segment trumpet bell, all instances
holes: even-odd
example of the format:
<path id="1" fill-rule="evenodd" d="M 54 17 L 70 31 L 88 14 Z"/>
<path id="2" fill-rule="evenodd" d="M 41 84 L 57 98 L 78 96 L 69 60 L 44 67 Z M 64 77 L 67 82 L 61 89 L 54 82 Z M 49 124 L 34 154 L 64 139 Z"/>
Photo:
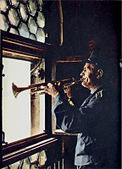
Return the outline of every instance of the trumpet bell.
<path id="1" fill-rule="evenodd" d="M 20 92 L 21 92 L 17 86 L 13 83 L 12 84 L 12 90 L 15 97 L 15 99 Z"/>

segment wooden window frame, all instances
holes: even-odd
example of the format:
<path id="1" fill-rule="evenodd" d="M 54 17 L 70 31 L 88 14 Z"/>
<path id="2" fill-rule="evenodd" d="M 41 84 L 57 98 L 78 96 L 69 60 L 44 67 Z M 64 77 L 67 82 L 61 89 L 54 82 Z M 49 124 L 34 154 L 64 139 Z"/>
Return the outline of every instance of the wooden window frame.
<path id="1" fill-rule="evenodd" d="M 17 161 L 23 159 L 28 156 L 40 151 L 41 150 L 51 146 L 56 143 L 57 145 L 58 140 L 52 134 L 52 124 L 51 119 L 52 121 L 51 108 L 51 97 L 47 95 L 45 95 L 45 101 L 49 103 L 45 107 L 45 129 L 44 133 L 43 133 L 19 140 L 2 146 L 2 141 L 1 141 L 0 152 L 2 152 L 0 155 L 0 159 L 1 167 L 4 167 Z M 46 82 L 51 80 L 51 57 L 48 56 L 51 55 L 51 45 L 49 45 L 29 39 L 3 31 L 0 31 L 0 46 L 1 50 L 0 54 L 1 58 L 4 57 L 18 59 L 29 61 L 40 60 L 41 58 L 45 58 L 45 63 L 46 63 L 45 67 L 46 73 L 45 78 Z M 1 134 L 2 132 L 2 106 L 1 107 L 0 115 L 1 123 Z M 2 79 L 0 83 L 1 93 L 2 93 Z M 2 59 L 0 59 L 0 63 L 2 67 Z M 52 137 L 53 140 L 47 140 Z M 1 136 L 1 140 L 2 140 L 2 134 Z M 1 105 L 2 105 L 2 101 L 1 100 Z M 2 71 L 1 69 L 1 73 L 2 75 Z M 19 151 L 19 153 L 16 152 Z M 38 145 L 36 144 L 39 143 Z M 26 150 L 21 150 L 24 149 Z M 1 95 L 2 98 L 2 94 Z"/>

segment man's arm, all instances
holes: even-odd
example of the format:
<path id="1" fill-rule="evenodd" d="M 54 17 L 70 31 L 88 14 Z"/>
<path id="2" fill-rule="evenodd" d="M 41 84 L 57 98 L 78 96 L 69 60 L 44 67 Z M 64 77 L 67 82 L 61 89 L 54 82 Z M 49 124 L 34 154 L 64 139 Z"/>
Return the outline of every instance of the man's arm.
<path id="1" fill-rule="evenodd" d="M 76 106 L 71 106 L 62 96 L 58 94 L 55 99 L 55 104 L 52 110 L 56 118 L 56 122 L 57 126 L 63 130 L 63 131 L 71 133 L 76 133 L 87 132 L 87 129 L 88 131 L 90 126 L 92 127 L 95 123 L 99 114 L 99 117 L 101 113 L 99 112 L 102 112 L 104 107 L 103 104 L 103 98 L 99 96 L 96 98 L 97 97 L 93 96 L 90 102 L 85 106 L 80 106 L 80 108 L 74 107 Z"/>

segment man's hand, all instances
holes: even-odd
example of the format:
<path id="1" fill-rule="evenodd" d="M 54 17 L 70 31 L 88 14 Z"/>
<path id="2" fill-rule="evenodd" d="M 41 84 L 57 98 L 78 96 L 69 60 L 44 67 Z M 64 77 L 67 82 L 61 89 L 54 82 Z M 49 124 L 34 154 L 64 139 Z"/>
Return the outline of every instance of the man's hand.
<path id="1" fill-rule="evenodd" d="M 67 86 L 65 87 L 64 88 L 64 92 L 67 96 L 68 98 L 72 98 L 73 97 L 72 88 L 71 86 Z"/>
<path id="2" fill-rule="evenodd" d="M 52 97 L 56 97 L 59 93 L 57 89 L 56 90 L 56 86 L 50 83 L 48 83 L 48 84 L 45 88 L 45 93 L 46 93 L 52 96 Z"/>

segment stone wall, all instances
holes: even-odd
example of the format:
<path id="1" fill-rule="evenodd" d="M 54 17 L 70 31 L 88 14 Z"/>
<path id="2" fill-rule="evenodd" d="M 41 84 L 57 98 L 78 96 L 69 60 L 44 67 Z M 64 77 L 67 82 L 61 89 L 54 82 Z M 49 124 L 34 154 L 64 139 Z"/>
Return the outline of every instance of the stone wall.
<path id="1" fill-rule="evenodd" d="M 45 24 L 45 18 L 43 14 L 42 8 L 43 4 L 43 0 L 1 0 L 0 3 L 0 29 L 4 31 L 22 36 L 28 38 L 39 41 L 44 43 L 45 41 L 45 34 L 44 30 Z"/>

